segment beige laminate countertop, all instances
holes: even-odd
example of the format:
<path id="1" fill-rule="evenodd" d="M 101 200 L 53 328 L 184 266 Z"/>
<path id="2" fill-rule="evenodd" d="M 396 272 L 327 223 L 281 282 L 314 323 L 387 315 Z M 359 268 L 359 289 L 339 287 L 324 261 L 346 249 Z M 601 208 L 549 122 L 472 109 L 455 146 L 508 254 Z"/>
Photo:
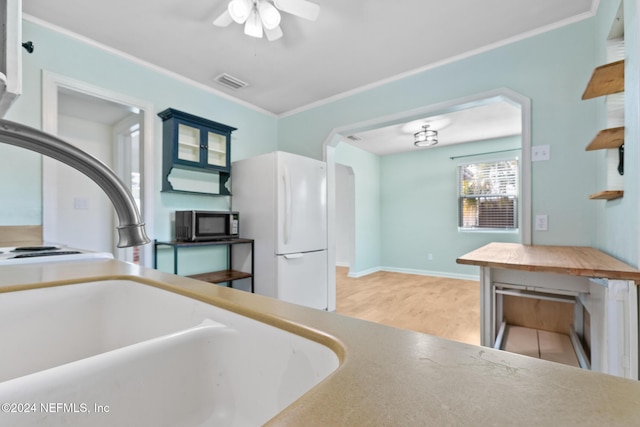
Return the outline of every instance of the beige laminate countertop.
<path id="1" fill-rule="evenodd" d="M 131 279 L 174 291 L 308 337 L 333 348 L 340 360 L 340 366 L 334 373 L 270 421 L 269 426 L 448 426 L 455 425 L 486 426 L 490 425 L 591 426 L 640 425 L 640 382 L 618 378 L 497 350 L 454 342 L 423 334 L 392 328 L 290 304 L 269 298 L 111 260 L 43 263 L 0 267 L 0 292 L 21 289 L 107 279 Z"/>
<path id="2" fill-rule="evenodd" d="M 501 243 L 493 242 L 466 254 L 457 259 L 457 263 L 484 267 L 501 268 L 537 272 L 546 272 L 579 276 L 640 281 L 640 270 L 635 268 L 592 247 L 560 246 L 527 245 L 512 243 Z"/>

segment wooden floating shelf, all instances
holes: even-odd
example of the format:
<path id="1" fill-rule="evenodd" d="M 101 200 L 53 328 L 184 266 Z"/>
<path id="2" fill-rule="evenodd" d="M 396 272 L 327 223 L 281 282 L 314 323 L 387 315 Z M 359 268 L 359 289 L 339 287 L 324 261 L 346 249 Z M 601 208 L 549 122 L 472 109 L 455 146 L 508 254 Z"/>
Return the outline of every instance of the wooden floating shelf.
<path id="1" fill-rule="evenodd" d="M 190 275 L 188 277 L 211 283 L 219 283 L 231 281 L 246 278 L 252 277 L 252 274 L 233 270 L 223 270 L 219 271 L 204 273 L 200 274 Z"/>
<path id="2" fill-rule="evenodd" d="M 597 67 L 593 72 L 590 80 L 582 96 L 583 100 L 589 99 L 601 96 L 622 92 L 624 91 L 624 59 Z"/>
<path id="3" fill-rule="evenodd" d="M 624 197 L 623 196 L 624 192 L 620 190 L 614 191 L 610 190 L 608 191 L 602 191 L 598 193 L 590 195 L 589 198 L 591 200 L 605 200 L 609 201 Z"/>
<path id="4" fill-rule="evenodd" d="M 603 149 L 617 148 L 624 144 L 624 133 L 625 127 L 619 127 L 601 130 L 585 149 L 588 151 Z"/>

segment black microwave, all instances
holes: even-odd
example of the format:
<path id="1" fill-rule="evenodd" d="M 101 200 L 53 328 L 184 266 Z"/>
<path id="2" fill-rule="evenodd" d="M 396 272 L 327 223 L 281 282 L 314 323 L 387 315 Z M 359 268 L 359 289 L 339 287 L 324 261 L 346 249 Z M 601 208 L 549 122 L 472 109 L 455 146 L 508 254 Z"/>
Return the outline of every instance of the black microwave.
<path id="1" fill-rule="evenodd" d="M 186 211 L 176 211 L 175 216 L 175 233 L 177 241 L 206 241 L 238 238 L 239 234 L 239 216 L 238 212 L 223 211 L 203 211 L 190 210 Z"/>

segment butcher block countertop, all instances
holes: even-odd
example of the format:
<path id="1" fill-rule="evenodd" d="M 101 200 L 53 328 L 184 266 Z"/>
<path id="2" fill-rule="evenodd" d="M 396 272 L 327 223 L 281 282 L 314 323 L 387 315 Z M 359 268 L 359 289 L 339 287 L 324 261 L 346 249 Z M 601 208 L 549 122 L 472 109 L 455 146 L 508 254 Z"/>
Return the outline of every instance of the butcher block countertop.
<path id="1" fill-rule="evenodd" d="M 291 304 L 270 298 L 112 260 L 96 260 L 51 262 L 0 267 L 0 293 L 25 289 L 111 279 L 129 279 L 184 295 L 240 314 L 314 340 L 332 349 L 340 359 L 337 370 L 268 422 L 269 426 L 466 426 L 620 426 L 637 425 L 640 421 L 640 382 L 611 376 L 497 350 L 455 342 L 424 334 L 389 327 Z M 510 257 L 525 256 L 513 246 Z"/>
<path id="2" fill-rule="evenodd" d="M 594 248 L 588 247 L 527 245 L 512 243 L 497 243 L 493 242 L 457 258 L 457 263 L 485 267 L 509 269 L 536 272 L 545 272 L 596 278 L 603 278 L 627 280 L 640 281 L 640 270 L 633 267 Z"/>

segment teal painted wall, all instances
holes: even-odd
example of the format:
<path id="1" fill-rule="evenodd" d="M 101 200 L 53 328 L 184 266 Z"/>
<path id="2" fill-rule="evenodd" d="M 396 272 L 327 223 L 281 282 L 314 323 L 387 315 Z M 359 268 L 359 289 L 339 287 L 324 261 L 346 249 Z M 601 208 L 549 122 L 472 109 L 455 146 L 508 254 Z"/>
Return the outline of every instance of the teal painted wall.
<path id="1" fill-rule="evenodd" d="M 640 238 L 638 222 L 639 222 L 638 170 L 640 155 L 638 144 L 640 137 L 640 130 L 638 125 L 640 90 L 638 77 L 640 73 L 638 61 L 638 14 L 636 1 L 624 1 L 625 42 L 625 153 L 624 198 L 608 202 L 594 202 L 597 214 L 595 246 L 604 251 L 636 267 L 640 264 L 639 246 Z M 617 0 L 600 1 L 595 38 L 598 53 L 591 68 L 607 63 L 605 45 L 616 13 L 621 2 Z M 596 191 L 606 190 L 605 155 L 604 151 L 590 153 L 597 161 L 597 171 L 598 181 Z M 595 105 L 598 109 L 597 121 L 599 128 L 606 128 L 605 96 L 583 102 Z"/>
<path id="2" fill-rule="evenodd" d="M 385 268 L 426 274 L 477 275 L 477 267 L 457 265 L 455 259 L 461 255 L 493 241 L 508 242 L 521 242 L 520 233 L 492 232 L 458 232 L 458 206 L 457 169 L 458 165 L 479 161 L 488 161 L 520 157 L 521 137 L 511 137 L 500 139 L 445 146 L 381 157 L 381 263 Z M 450 158 L 511 149 L 519 150 L 507 152 L 451 159 Z"/>
<path id="3" fill-rule="evenodd" d="M 509 137 L 441 147 L 380 157 L 341 142 L 335 149 L 336 163 L 353 167 L 355 179 L 355 213 L 356 219 L 354 264 L 350 266 L 350 274 L 358 276 L 380 269 L 458 277 L 469 277 L 478 275 L 476 267 L 457 265 L 454 260 L 459 256 L 492 241 L 511 242 L 520 242 L 520 233 L 474 232 L 458 232 L 457 166 L 461 164 L 476 161 L 520 157 L 521 137 Z M 490 152 L 517 149 L 503 154 Z"/>

